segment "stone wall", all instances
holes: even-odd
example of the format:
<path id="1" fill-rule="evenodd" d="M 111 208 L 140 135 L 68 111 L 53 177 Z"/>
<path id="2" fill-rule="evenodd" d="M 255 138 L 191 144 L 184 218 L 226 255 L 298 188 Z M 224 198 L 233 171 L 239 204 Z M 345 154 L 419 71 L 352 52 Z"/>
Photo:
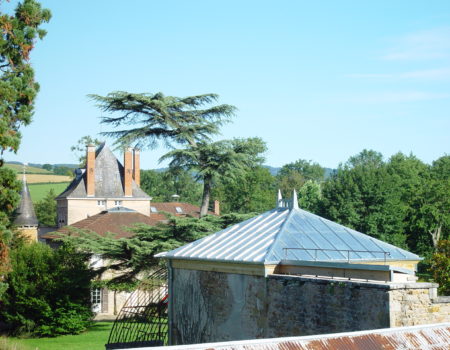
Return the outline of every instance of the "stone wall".
<path id="1" fill-rule="evenodd" d="M 429 283 L 413 283 L 415 284 L 393 286 L 389 293 L 390 301 L 390 327 L 398 327 L 437 323 L 450 322 L 450 296 L 437 297 L 437 285 Z"/>
<path id="2" fill-rule="evenodd" d="M 172 270 L 171 285 L 171 300 L 169 314 L 169 328 L 171 344 L 187 344 L 249 339 L 308 335 L 385 328 L 389 327 L 450 321 L 450 300 L 436 298 L 434 294 L 436 285 L 425 283 L 394 284 L 390 283 L 371 283 L 281 275 L 272 275 L 268 277 L 182 269 L 177 268 Z"/>

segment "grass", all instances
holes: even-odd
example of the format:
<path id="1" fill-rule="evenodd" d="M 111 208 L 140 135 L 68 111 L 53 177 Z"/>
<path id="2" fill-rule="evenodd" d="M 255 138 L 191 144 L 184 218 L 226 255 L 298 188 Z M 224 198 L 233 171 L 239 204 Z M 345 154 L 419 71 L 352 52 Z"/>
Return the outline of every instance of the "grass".
<path id="1" fill-rule="evenodd" d="M 51 183 L 70 182 L 72 179 L 72 177 L 64 175 L 42 174 L 28 174 L 27 173 L 26 178 L 28 184 L 35 183 Z M 22 174 L 17 174 L 17 178 L 18 180 L 22 180 Z"/>
<path id="2" fill-rule="evenodd" d="M 79 335 L 68 335 L 51 338 L 13 339 L 10 338 L 10 342 L 19 346 L 17 350 L 76 350 L 104 350 L 105 348 L 113 322 L 96 322 L 85 332 Z"/>
<path id="3" fill-rule="evenodd" d="M 26 173 L 29 174 L 52 174 L 52 172 L 45 169 L 30 166 L 26 166 Z M 4 166 L 13 170 L 18 173 L 22 173 L 23 171 L 23 165 L 17 164 L 7 163 L 6 162 Z"/>
<path id="4" fill-rule="evenodd" d="M 52 188 L 57 196 L 58 195 L 64 191 L 68 185 L 70 183 L 66 182 L 62 182 L 64 183 L 44 183 L 28 184 L 29 189 L 31 197 L 33 203 L 35 203 L 43 199 Z"/>

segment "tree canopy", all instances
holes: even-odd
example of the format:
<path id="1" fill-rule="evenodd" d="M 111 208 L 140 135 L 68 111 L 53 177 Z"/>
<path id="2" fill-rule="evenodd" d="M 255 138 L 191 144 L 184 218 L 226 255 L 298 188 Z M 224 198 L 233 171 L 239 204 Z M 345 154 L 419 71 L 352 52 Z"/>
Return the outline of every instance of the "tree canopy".
<path id="1" fill-rule="evenodd" d="M 190 146 L 186 148 L 173 150 L 164 155 L 161 160 L 170 159 L 169 168 L 176 169 L 180 168 L 195 171 L 197 178 L 202 180 L 203 184 L 203 192 L 200 216 L 203 216 L 207 214 L 212 188 L 215 180 L 219 177 L 225 177 L 232 180 L 237 181 L 239 177 L 243 177 L 250 168 L 261 163 L 263 159 L 261 155 L 266 149 L 265 143 L 259 138 L 251 138 L 247 139 L 242 139 L 226 140 L 209 143 L 198 143 L 194 146 Z"/>
<path id="2" fill-rule="evenodd" d="M 0 145 L 1 155 L 6 150 L 16 152 L 19 147 L 21 135 L 18 129 L 23 125 L 27 125 L 31 122 L 34 106 L 34 101 L 40 86 L 34 79 L 34 72 L 29 60 L 31 51 L 34 47 L 37 38 L 42 39 L 47 32 L 39 27 L 45 22 L 49 22 L 51 15 L 48 9 L 42 9 L 40 4 L 34 0 L 25 0 L 17 6 L 13 16 L 0 12 L 0 26 L 1 30 L 0 39 L 0 113 Z"/>
<path id="3" fill-rule="evenodd" d="M 211 136 L 219 133 L 220 126 L 229 121 L 236 111 L 236 107 L 226 104 L 207 106 L 218 101 L 218 94 L 207 94 L 185 97 L 166 96 L 161 92 L 153 94 L 147 93 L 135 94 L 122 91 L 116 91 L 105 96 L 89 95 L 97 104 L 100 109 L 113 114 L 117 112 L 118 116 L 105 116 L 101 118 L 101 123 L 112 126 L 116 128 L 125 127 L 124 129 L 106 132 L 102 134 L 116 139 L 116 144 L 121 147 L 133 145 L 141 149 L 157 147 L 158 141 L 162 141 L 167 145 L 186 145 L 195 146 L 197 142 L 203 142 L 210 141 Z"/>

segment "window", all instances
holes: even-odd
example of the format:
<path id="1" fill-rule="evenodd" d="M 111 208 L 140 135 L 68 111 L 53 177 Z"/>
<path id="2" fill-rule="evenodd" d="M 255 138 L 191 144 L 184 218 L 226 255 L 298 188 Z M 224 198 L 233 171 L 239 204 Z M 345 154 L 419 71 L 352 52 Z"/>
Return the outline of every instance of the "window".
<path id="1" fill-rule="evenodd" d="M 151 206 L 151 208 L 150 208 L 152 213 L 158 213 L 158 211 L 156 207 Z"/>
<path id="2" fill-rule="evenodd" d="M 101 302 L 101 289 L 99 288 L 95 288 L 91 289 L 91 303 L 94 304 L 100 304 Z"/>
<path id="3" fill-rule="evenodd" d="M 183 212 L 182 208 L 177 206 L 178 207 L 175 207 L 177 213 L 183 213 Z"/>
<path id="4" fill-rule="evenodd" d="M 121 206 L 122 205 L 122 201 L 120 200 L 116 200 L 115 202 L 115 206 Z"/>
<path id="5" fill-rule="evenodd" d="M 104 206 L 106 203 L 106 201 L 104 200 L 98 200 L 97 203 L 98 206 Z"/>

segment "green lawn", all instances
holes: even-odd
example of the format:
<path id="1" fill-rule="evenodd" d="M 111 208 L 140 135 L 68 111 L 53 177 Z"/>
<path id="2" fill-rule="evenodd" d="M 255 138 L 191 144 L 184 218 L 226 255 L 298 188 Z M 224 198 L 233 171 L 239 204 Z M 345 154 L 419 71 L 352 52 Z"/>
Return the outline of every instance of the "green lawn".
<path id="1" fill-rule="evenodd" d="M 25 350 L 104 350 L 113 324 L 113 322 L 97 322 L 85 332 L 79 335 L 69 335 L 52 338 L 21 339 L 11 339 L 12 342 L 23 346 Z"/>
<path id="2" fill-rule="evenodd" d="M 33 203 L 35 203 L 43 199 L 47 194 L 50 189 L 53 189 L 56 195 L 58 195 L 64 191 L 68 185 L 68 181 L 63 183 L 44 183 L 28 184 L 29 189 L 30 193 Z"/>

